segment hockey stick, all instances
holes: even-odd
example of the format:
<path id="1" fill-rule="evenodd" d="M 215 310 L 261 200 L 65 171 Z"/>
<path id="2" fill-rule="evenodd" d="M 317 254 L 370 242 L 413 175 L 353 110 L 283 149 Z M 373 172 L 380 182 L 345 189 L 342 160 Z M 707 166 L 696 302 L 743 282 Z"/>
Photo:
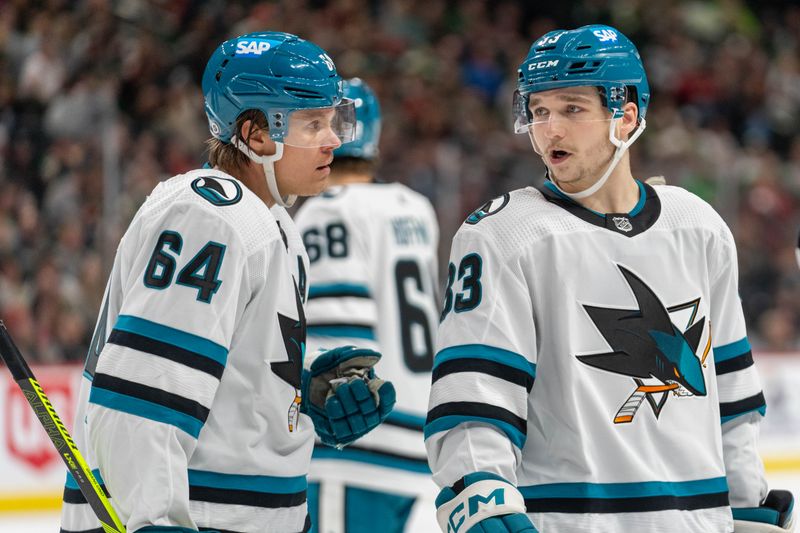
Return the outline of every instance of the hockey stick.
<path id="1" fill-rule="evenodd" d="M 105 533 L 125 533 L 125 528 L 117 516 L 106 496 L 81 455 L 72 438 L 13 341 L 4 323 L 0 319 L 0 354 L 11 372 L 13 378 L 17 383 L 42 424 L 87 501 L 99 520 Z"/>

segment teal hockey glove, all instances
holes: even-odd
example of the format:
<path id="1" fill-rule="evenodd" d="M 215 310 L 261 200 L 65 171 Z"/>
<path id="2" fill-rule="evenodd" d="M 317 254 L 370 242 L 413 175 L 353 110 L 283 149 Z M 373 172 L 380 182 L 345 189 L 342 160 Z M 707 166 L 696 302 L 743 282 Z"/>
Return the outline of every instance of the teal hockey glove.
<path id="1" fill-rule="evenodd" d="M 514 486 L 500 476 L 485 472 L 470 473 L 450 487 L 442 488 L 436 500 L 437 520 L 443 533 L 538 533 L 527 515 L 523 496 Z"/>
<path id="2" fill-rule="evenodd" d="M 320 349 L 306 359 L 302 377 L 302 411 L 311 417 L 317 434 L 324 443 L 337 448 L 349 444 L 367 433 L 382 422 L 391 411 L 395 403 L 395 389 L 391 383 L 380 379 L 376 376 L 373 367 L 380 359 L 381 355 L 373 350 L 357 348 L 353 346 L 344 346 L 329 350 Z"/>
<path id="3" fill-rule="evenodd" d="M 793 508 L 794 499 L 791 492 L 783 490 L 770 490 L 762 506 L 751 508 L 733 508 L 734 528 L 734 533 L 790 533 L 794 531 Z"/>

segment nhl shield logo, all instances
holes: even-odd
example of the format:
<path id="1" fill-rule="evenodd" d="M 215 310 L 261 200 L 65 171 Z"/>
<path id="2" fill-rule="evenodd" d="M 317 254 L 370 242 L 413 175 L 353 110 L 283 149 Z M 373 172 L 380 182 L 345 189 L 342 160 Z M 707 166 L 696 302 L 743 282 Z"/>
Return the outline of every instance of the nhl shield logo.
<path id="1" fill-rule="evenodd" d="M 617 216 L 612 218 L 612 220 L 618 230 L 624 232 L 628 232 L 632 231 L 633 227 L 628 217 L 621 216 Z"/>

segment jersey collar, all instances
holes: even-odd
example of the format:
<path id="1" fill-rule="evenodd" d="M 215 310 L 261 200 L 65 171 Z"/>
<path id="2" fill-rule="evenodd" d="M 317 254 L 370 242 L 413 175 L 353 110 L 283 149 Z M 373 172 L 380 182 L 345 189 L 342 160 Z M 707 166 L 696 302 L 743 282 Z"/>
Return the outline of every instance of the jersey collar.
<path id="1" fill-rule="evenodd" d="M 657 220 L 660 214 L 661 208 L 660 200 L 653 187 L 638 180 L 636 182 L 639 188 L 639 201 L 629 213 L 612 213 L 604 214 L 585 208 L 562 193 L 547 179 L 538 189 L 548 201 L 555 204 L 588 223 L 628 237 L 633 237 L 649 229 Z"/>

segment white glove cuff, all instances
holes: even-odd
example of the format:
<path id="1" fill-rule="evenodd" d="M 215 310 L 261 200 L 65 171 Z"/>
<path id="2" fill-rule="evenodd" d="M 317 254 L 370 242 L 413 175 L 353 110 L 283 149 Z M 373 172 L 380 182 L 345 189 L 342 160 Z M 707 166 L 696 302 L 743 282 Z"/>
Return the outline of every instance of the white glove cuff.
<path id="1" fill-rule="evenodd" d="M 497 480 L 483 480 L 470 485 L 454 498 L 437 508 L 437 520 L 442 531 L 446 533 L 450 531 L 467 531 L 479 522 L 490 517 L 518 513 L 526 513 L 526 509 L 523 496 L 512 484 Z"/>

